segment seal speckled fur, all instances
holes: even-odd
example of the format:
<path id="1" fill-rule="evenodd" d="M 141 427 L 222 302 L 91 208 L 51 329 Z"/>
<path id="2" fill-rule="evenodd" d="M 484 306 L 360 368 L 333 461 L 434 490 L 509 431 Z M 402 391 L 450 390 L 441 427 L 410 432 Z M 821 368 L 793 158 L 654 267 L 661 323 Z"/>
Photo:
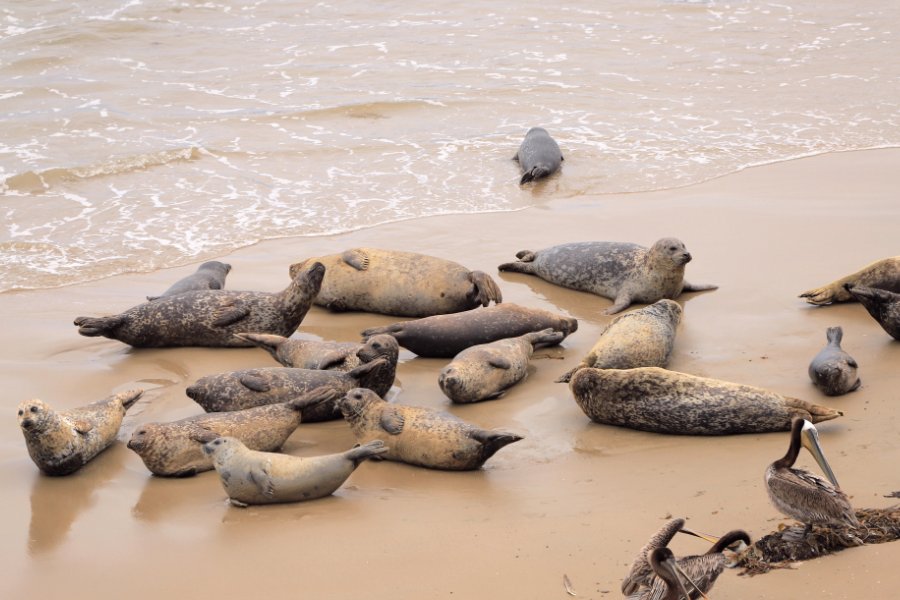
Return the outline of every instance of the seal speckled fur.
<path id="1" fill-rule="evenodd" d="M 808 373 L 813 383 L 825 394 L 831 396 L 841 395 L 855 390 L 860 386 L 861 382 L 857 374 L 858 366 L 855 360 L 841 348 L 843 332 L 842 327 L 829 327 L 826 332 L 827 344 L 812 360 L 808 369 Z"/>
<path id="2" fill-rule="evenodd" d="M 848 292 L 865 307 L 867 311 L 881 326 L 885 331 L 895 339 L 900 340 L 900 294 L 885 289 L 881 289 L 848 283 L 844 285 Z"/>
<path id="3" fill-rule="evenodd" d="M 535 127 L 528 130 L 514 158 L 519 164 L 523 172 L 519 183 L 522 185 L 531 181 L 546 177 L 558 171 L 564 158 L 557 143 L 544 128 Z"/>
<path id="4" fill-rule="evenodd" d="M 379 355 L 385 342 L 381 336 L 375 336 L 366 343 L 310 340 L 303 340 L 268 334 L 236 334 L 240 337 L 265 350 L 283 366 L 296 368 L 349 371 L 362 364 L 359 353 L 368 356 Z"/>
<path id="5" fill-rule="evenodd" d="M 896 293 L 900 293 L 900 256 L 894 256 L 876 261 L 851 274 L 836 280 L 824 286 L 806 291 L 798 295 L 809 303 L 817 305 L 823 305 L 836 302 L 846 302 L 856 300 L 850 292 L 844 287 L 848 284 L 856 286 L 864 286 L 887 290 Z"/>
<path id="6" fill-rule="evenodd" d="M 176 295 L 190 291 L 209 290 L 219 290 L 224 288 L 225 280 L 231 269 L 231 265 L 217 261 L 209 261 L 200 265 L 196 272 L 179 280 L 158 296 L 148 296 L 146 300 L 154 300 L 163 297 Z"/>

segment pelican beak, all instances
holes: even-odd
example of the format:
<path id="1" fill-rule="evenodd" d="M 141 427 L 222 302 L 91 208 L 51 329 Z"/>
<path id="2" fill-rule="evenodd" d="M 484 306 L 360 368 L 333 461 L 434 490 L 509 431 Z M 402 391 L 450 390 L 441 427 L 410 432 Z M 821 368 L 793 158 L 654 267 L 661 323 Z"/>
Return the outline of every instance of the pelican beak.
<path id="1" fill-rule="evenodd" d="M 695 589 L 704 600 L 709 600 L 709 598 L 689 576 L 684 571 L 673 559 L 672 562 L 672 566 L 676 574 L 683 578 Z M 679 578 L 679 585 L 682 592 L 687 600 L 690 600 L 691 596 L 687 592 Z"/>
<path id="2" fill-rule="evenodd" d="M 805 421 L 801 432 L 801 440 L 802 446 L 808 450 L 829 480 L 836 488 L 840 488 L 835 476 L 830 466 L 825 457 L 819 442 L 818 433 L 815 427 L 812 423 Z"/>
<path id="3" fill-rule="evenodd" d="M 714 544 L 718 542 L 720 538 L 706 534 L 694 531 L 684 527 L 678 532 L 700 538 L 712 544 Z"/>

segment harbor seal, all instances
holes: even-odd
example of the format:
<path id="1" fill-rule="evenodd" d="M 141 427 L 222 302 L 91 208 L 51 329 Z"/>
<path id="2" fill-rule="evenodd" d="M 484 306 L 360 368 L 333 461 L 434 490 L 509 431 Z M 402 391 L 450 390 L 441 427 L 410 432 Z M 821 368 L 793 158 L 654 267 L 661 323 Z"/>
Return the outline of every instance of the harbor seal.
<path id="1" fill-rule="evenodd" d="M 683 280 L 685 265 L 693 259 L 682 242 L 675 238 L 661 238 L 649 249 L 633 243 L 603 242 L 583 242 L 562 244 L 538 251 L 522 250 L 516 254 L 519 261 L 499 265 L 498 270 L 531 274 L 557 285 L 594 294 L 614 300 L 613 304 L 604 314 L 616 314 L 634 302 L 651 303 L 664 298 L 674 299 L 684 291 L 697 291 L 718 289 L 715 285 L 689 283 Z"/>
<path id="2" fill-rule="evenodd" d="M 358 442 L 362 444 L 377 440 L 383 441 L 389 449 L 382 457 L 386 459 L 434 469 L 451 470 L 473 470 L 479 468 L 502 447 L 520 440 L 521 436 L 509 433 L 485 430 L 464 421 L 449 413 L 428 408 L 390 404 L 369 389 L 357 388 L 350 391 L 337 403 Z"/>
<path id="3" fill-rule="evenodd" d="M 23 401 L 18 408 L 18 422 L 22 430 L 30 457 L 43 473 L 53 476 L 69 475 L 79 469 L 114 442 L 126 412 L 141 396 L 144 390 L 128 390 L 85 406 L 57 412 L 38 399 Z"/>
<path id="4" fill-rule="evenodd" d="M 519 183 L 522 185 L 531 181 L 546 177 L 558 171 L 564 158 L 557 143 L 544 128 L 535 127 L 528 130 L 522 143 L 513 159 L 518 162 L 523 172 Z"/>
<path id="5" fill-rule="evenodd" d="M 440 315 L 368 329 L 362 332 L 364 338 L 382 334 L 389 334 L 395 337 L 400 345 L 421 357 L 452 358 L 468 347 L 550 328 L 563 333 L 565 337 L 577 330 L 577 320 L 547 311 L 510 304 L 503 304 L 449 315 Z"/>
<path id="6" fill-rule="evenodd" d="M 577 404 L 594 422 L 660 433 L 692 435 L 718 435 L 786 431 L 790 429 L 792 416 L 798 415 L 815 423 L 840 417 L 842 412 L 756 387 L 685 374 L 654 367 L 641 367 L 627 370 L 583 368 L 574 374 L 569 385 Z"/>
<path id="7" fill-rule="evenodd" d="M 883 289 L 900 294 L 900 256 L 895 256 L 876 261 L 849 275 L 836 280 L 821 287 L 811 289 L 800 294 L 799 298 L 805 298 L 808 303 L 816 305 L 824 305 L 832 303 L 854 301 L 855 299 L 846 288 L 846 284 Z"/>
<path id="8" fill-rule="evenodd" d="M 265 350 L 277 361 L 285 367 L 309 369 L 349 371 L 363 363 L 358 353 L 370 356 L 377 355 L 388 346 L 397 347 L 395 339 L 393 345 L 381 336 L 374 336 L 364 344 L 356 342 L 340 342 L 296 339 L 270 334 L 236 334 L 241 338 Z M 388 354 L 389 359 L 393 355 Z"/>
<path id="9" fill-rule="evenodd" d="M 231 265 L 217 261 L 209 261 L 200 265 L 196 272 L 179 280 L 158 296 L 147 296 L 147 300 L 151 301 L 163 297 L 176 295 L 190 291 L 207 290 L 219 290 L 224 288 L 225 280 L 231 269 Z"/>
<path id="10" fill-rule="evenodd" d="M 417 253 L 369 248 L 355 248 L 342 253 L 313 258 L 291 265 L 290 272 L 292 277 L 313 260 L 326 265 L 327 274 L 315 303 L 334 311 L 361 311 L 405 317 L 422 317 L 459 312 L 502 301 L 502 293 L 493 279 L 482 271 L 472 271 L 452 261 Z"/>
<path id="11" fill-rule="evenodd" d="M 569 382 L 572 376 L 577 370 L 587 367 L 603 369 L 626 369 L 649 366 L 667 367 L 674 345 L 677 327 L 681 320 L 683 309 L 675 302 L 668 299 L 662 299 L 646 307 L 629 312 L 614 318 L 602 332 L 600 337 L 586 357 L 574 368 L 558 378 L 555 382 Z"/>
<path id="12" fill-rule="evenodd" d="M 138 428 L 132 435 L 126 447 L 138 454 L 149 471 L 154 475 L 169 477 L 188 477 L 214 468 L 211 457 L 203 452 L 203 444 L 219 437 L 235 437 L 252 450 L 267 451 L 278 451 L 301 423 L 301 411 L 321 402 L 333 401 L 344 394 L 339 389 L 323 386 L 287 402 L 229 412 L 207 413 L 167 423 L 147 423 Z"/>
<path id="13" fill-rule="evenodd" d="M 528 333 L 518 337 L 501 339 L 490 343 L 473 346 L 461 351 L 439 374 L 439 386 L 446 396 L 456 403 L 472 403 L 502 396 L 506 390 L 522 380 L 526 375 L 529 361 L 536 347 L 556 345 L 566 336 L 562 333 L 549 328 L 541 331 Z"/>
<path id="14" fill-rule="evenodd" d="M 289 286 L 280 293 L 220 290 L 193 291 L 140 304 L 118 315 L 103 317 L 77 317 L 74 322 L 80 334 L 88 337 L 101 336 L 117 340 L 135 347 L 207 346 L 218 347 L 250 347 L 251 343 L 233 335 L 242 332 L 271 333 L 289 336 L 295 331 L 305 316 L 319 290 L 326 268 L 320 263 L 314 263 L 304 270 L 299 271 Z"/>
<path id="15" fill-rule="evenodd" d="M 276 453 L 255 451 L 247 448 L 240 440 L 230 437 L 220 437 L 203 445 L 203 451 L 212 457 L 213 464 L 232 505 L 239 507 L 251 505 L 306 501 L 330 495 L 340 487 L 363 461 L 383 454 L 387 451 L 382 442 L 377 441 L 350 449 L 346 452 L 312 457 L 298 457 Z"/>
<path id="16" fill-rule="evenodd" d="M 829 327 L 826 332 L 827 344 L 813 359 L 808 368 L 808 373 L 813 383 L 825 394 L 831 396 L 841 395 L 855 390 L 860 386 L 861 382 L 857 374 L 858 365 L 856 361 L 841 348 L 841 344 L 843 332 L 841 327 Z"/>
<path id="17" fill-rule="evenodd" d="M 846 291 L 864 306 L 867 311 L 881 326 L 885 331 L 895 339 L 900 340 L 900 294 L 888 290 L 847 283 L 845 287 Z"/>

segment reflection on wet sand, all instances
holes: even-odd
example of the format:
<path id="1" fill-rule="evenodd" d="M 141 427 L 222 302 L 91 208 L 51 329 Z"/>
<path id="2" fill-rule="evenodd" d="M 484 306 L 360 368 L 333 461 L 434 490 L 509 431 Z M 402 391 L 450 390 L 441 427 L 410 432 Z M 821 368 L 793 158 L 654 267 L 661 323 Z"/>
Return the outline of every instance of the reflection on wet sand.
<path id="1" fill-rule="evenodd" d="M 220 496 L 225 500 L 216 472 L 211 471 L 187 478 L 171 478 L 157 477 L 148 473 L 141 495 L 131 510 L 132 515 L 138 520 L 150 523 L 156 523 L 180 513 L 189 512 L 200 504 L 208 504 Z"/>

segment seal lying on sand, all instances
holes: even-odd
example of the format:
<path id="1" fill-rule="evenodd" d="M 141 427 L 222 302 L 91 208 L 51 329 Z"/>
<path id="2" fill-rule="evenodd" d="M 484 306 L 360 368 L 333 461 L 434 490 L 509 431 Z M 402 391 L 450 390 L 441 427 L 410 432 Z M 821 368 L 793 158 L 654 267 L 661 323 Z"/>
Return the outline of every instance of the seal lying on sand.
<path id="1" fill-rule="evenodd" d="M 614 300 L 614 304 L 604 312 L 613 315 L 635 302 L 652 303 L 664 298 L 674 298 L 684 291 L 697 291 L 717 289 L 716 285 L 690 284 L 683 279 L 685 266 L 692 258 L 682 242 L 675 238 L 664 238 L 657 241 L 650 249 L 631 243 L 603 242 L 585 242 L 562 244 L 538 251 L 522 250 L 516 254 L 519 261 L 499 265 L 498 270 L 532 274 L 557 285 L 591 293 Z"/>
<path id="2" fill-rule="evenodd" d="M 881 289 L 847 283 L 845 287 L 846 291 L 862 304 L 873 318 L 878 322 L 885 331 L 895 339 L 900 340 L 900 294 L 885 289 Z"/>
<path id="3" fill-rule="evenodd" d="M 392 344 L 382 336 L 373 336 L 365 344 L 353 342 L 338 342 L 294 339 L 270 334 L 236 334 L 241 338 L 254 344 L 265 350 L 283 366 L 296 368 L 349 371 L 363 363 L 358 354 L 371 357 L 382 353 L 387 346 L 397 347 L 395 339 Z M 390 358 L 391 354 L 384 354 Z"/>
<path id="4" fill-rule="evenodd" d="M 649 366 L 666 367 L 674 347 L 676 331 L 682 315 L 682 308 L 675 302 L 668 299 L 662 299 L 649 306 L 626 313 L 613 319 L 603 332 L 589 353 L 578 366 L 561 376 L 556 382 L 568 382 L 577 370 L 587 367 L 603 369 L 626 369 Z"/>
<path id="5" fill-rule="evenodd" d="M 812 360 L 808 369 L 808 373 L 813 383 L 827 395 L 832 396 L 841 395 L 857 389 L 862 384 L 857 374 L 858 365 L 855 360 L 841 348 L 842 334 L 842 327 L 828 327 L 826 334 L 828 343 Z"/>
<path id="6" fill-rule="evenodd" d="M 462 351 L 440 373 L 438 383 L 445 395 L 456 403 L 471 403 L 501 396 L 506 390 L 520 381 L 525 377 L 530 359 L 536 346 L 550 346 L 558 344 L 566 336 L 562 333 L 549 328 L 541 331 L 470 347 Z"/>
<path id="7" fill-rule="evenodd" d="M 388 447 L 388 451 L 383 455 L 384 459 L 430 468 L 448 470 L 471 470 L 478 469 L 501 448 L 523 438 L 514 434 L 485 430 L 468 423 L 449 413 L 427 408 L 390 404 L 370 390 L 358 388 L 348 392 L 338 404 L 359 444 L 381 439 Z"/>
<path id="8" fill-rule="evenodd" d="M 134 432 L 127 446 L 139 455 L 147 468 L 156 476 L 188 477 L 214 468 L 211 457 L 203 452 L 202 445 L 218 437 L 229 436 L 237 438 L 250 449 L 262 451 L 278 451 L 301 423 L 301 411 L 321 402 L 335 400 L 344 394 L 337 389 L 323 386 L 285 403 L 268 405 L 238 411 L 202 414 L 173 422 L 144 424 Z"/>
<path id="9" fill-rule="evenodd" d="M 239 507 L 245 507 L 252 504 L 267 504 L 310 500 L 330 495 L 340 487 L 363 460 L 383 454 L 387 451 L 382 442 L 378 441 L 351 449 L 342 453 L 311 457 L 296 457 L 282 454 L 250 450 L 236 438 L 220 437 L 204 445 L 202 450 L 210 456 L 232 505 Z"/>
<path id="10" fill-rule="evenodd" d="M 535 127 L 528 130 L 524 139 L 513 159 L 520 163 L 523 173 L 519 185 L 541 178 L 546 177 L 554 173 L 559 169 L 564 158 L 557 143 L 544 128 Z"/>
<path id="11" fill-rule="evenodd" d="M 855 299 L 845 287 L 846 284 L 871 287 L 900 293 L 900 256 L 895 256 L 876 261 L 849 275 L 834 281 L 824 286 L 806 291 L 799 295 L 809 303 L 817 305 L 823 305 L 836 302 L 847 302 Z"/>
<path id="12" fill-rule="evenodd" d="M 336 311 L 363 311 L 397 316 L 420 317 L 459 312 L 502 301 L 502 294 L 493 279 L 482 271 L 471 271 L 455 262 L 417 253 L 367 248 L 355 248 L 342 253 L 308 259 L 290 266 L 291 277 L 312 261 L 322 262 L 326 266 L 327 274 L 315 304 Z"/>
<path id="13" fill-rule="evenodd" d="M 320 288 L 325 269 L 321 263 L 314 263 L 305 270 L 299 272 L 290 285 L 281 293 L 219 290 L 196 291 L 165 297 L 136 306 L 118 315 L 103 317 L 77 317 L 74 322 L 80 334 L 88 337 L 101 336 L 121 341 L 135 347 L 202 346 L 225 347 L 248 347 L 252 344 L 235 336 L 239 332 L 272 333 L 289 336 L 296 330 L 306 314 Z"/>
<path id="14" fill-rule="evenodd" d="M 790 429 L 792 416 L 798 415 L 813 422 L 833 419 L 844 414 L 839 411 L 751 386 L 695 376 L 654 367 L 642 367 L 627 370 L 583 368 L 575 373 L 570 382 L 570 388 L 579 407 L 595 422 L 660 433 L 695 435 L 716 435 L 786 431 Z"/>
<path id="15" fill-rule="evenodd" d="M 18 408 L 18 421 L 23 433 L 30 457 L 40 470 L 48 475 L 67 475 L 76 471 L 115 441 L 125 413 L 141 396 L 144 390 L 129 390 L 85 406 L 57 412 L 38 399 L 23 401 Z"/>
<path id="16" fill-rule="evenodd" d="M 577 320 L 547 311 L 510 304 L 477 309 L 450 315 L 439 315 L 411 321 L 405 321 L 386 326 L 367 329 L 361 333 L 366 338 L 385 333 L 394 336 L 400 345 L 423 357 L 452 358 L 468 347 L 550 328 L 563 333 L 564 337 L 577 330 Z"/>
<path id="17" fill-rule="evenodd" d="M 155 300 L 162 297 L 171 296 L 191 291 L 208 290 L 219 290 L 224 288 L 225 280 L 232 266 L 218 261 L 209 261 L 200 265 L 196 272 L 179 280 L 159 296 L 147 296 L 147 300 Z"/>

